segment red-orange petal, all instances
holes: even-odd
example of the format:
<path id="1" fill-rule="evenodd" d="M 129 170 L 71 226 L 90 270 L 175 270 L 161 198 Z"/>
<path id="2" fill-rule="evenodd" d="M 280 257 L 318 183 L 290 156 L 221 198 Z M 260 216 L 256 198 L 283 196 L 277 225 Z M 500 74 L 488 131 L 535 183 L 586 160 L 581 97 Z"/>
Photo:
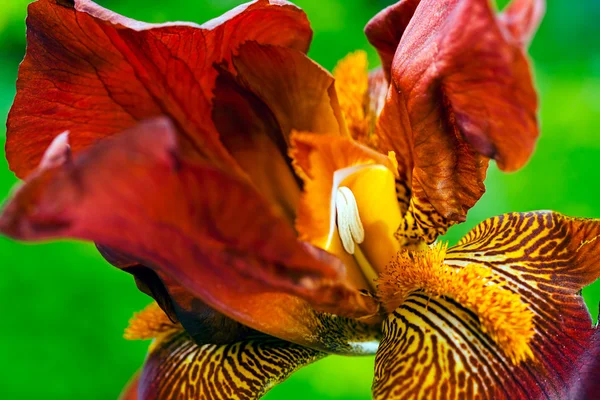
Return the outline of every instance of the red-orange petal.
<path id="1" fill-rule="evenodd" d="M 119 400 L 138 400 L 138 391 L 140 376 L 140 370 L 132 376 L 123 389 L 118 399 Z"/>
<path id="2" fill-rule="evenodd" d="M 423 0 L 417 8 L 410 24 L 402 37 L 392 67 L 394 86 L 406 96 L 407 108 L 414 129 L 413 136 L 424 138 L 434 135 L 448 110 L 454 113 L 460 133 L 474 149 L 483 155 L 495 159 L 502 170 L 517 170 L 527 161 L 534 147 L 538 134 L 537 113 L 537 98 L 533 84 L 529 63 L 521 46 L 505 36 L 488 0 L 447 0 L 443 1 Z M 448 98 L 448 104 L 444 104 L 444 98 Z"/>
<path id="3" fill-rule="evenodd" d="M 541 15 L 537 0 L 518 1 L 507 8 L 504 15 L 512 17 L 513 28 L 508 27 L 507 17 L 496 17 L 488 0 L 423 0 L 419 2 L 402 1 L 380 13 L 367 27 L 370 40 L 378 46 L 385 67 L 392 53 L 393 43 L 397 45 L 391 68 L 391 83 L 386 102 L 377 125 L 380 150 L 395 150 L 398 159 L 400 178 L 406 182 L 406 190 L 412 192 L 411 204 L 407 205 L 408 211 L 406 237 L 420 236 L 430 242 L 454 223 L 464 221 L 467 212 L 484 193 L 483 183 L 489 158 L 495 159 L 501 169 L 511 171 L 522 167 L 532 153 L 538 135 L 537 112 L 537 98 L 528 61 L 523 46 L 526 38 L 531 36 Z"/>
<path id="4" fill-rule="evenodd" d="M 236 160 L 259 191 L 288 217 L 290 221 L 294 220 L 300 194 L 300 182 L 291 169 L 291 161 L 287 155 L 291 130 L 309 130 L 315 133 L 340 135 L 345 129 L 333 84 L 334 80 L 330 74 L 300 51 L 279 46 L 262 45 L 252 40 L 240 46 L 238 54 L 233 57 L 233 73 L 224 68 L 220 69 L 214 91 L 213 120 L 225 147 Z"/>
<path id="5" fill-rule="evenodd" d="M 6 151 L 11 169 L 20 177 L 25 177 L 37 166 L 43 153 L 56 134 L 66 130 L 71 131 L 72 151 L 77 152 L 97 140 L 114 134 L 132 126 L 144 118 L 168 114 L 178 126 L 181 140 L 202 157 L 225 165 L 236 166 L 223 147 L 210 121 L 212 90 L 217 73 L 213 66 L 215 62 L 229 62 L 240 43 L 251 39 L 261 43 L 285 46 L 301 51 L 308 49 L 312 33 L 305 15 L 300 9 L 284 1 L 259 0 L 241 6 L 206 24 L 149 24 L 132 20 L 105 9 L 88 0 L 39 0 L 29 5 L 27 54 L 20 68 L 15 101 L 8 118 Z"/>
<path id="6" fill-rule="evenodd" d="M 213 120 L 221 138 L 223 144 L 243 170 L 257 189 L 273 206 L 278 207 L 283 215 L 293 224 L 300 195 L 300 186 L 297 178 L 293 172 L 287 152 L 287 132 L 283 132 L 276 118 L 270 108 L 252 92 L 245 88 L 227 71 L 221 71 L 216 81 L 213 114 Z"/>
<path id="7" fill-rule="evenodd" d="M 379 12 L 376 16 L 371 19 L 365 28 L 365 33 L 371 45 L 375 47 L 378 53 L 382 63 L 383 70 L 388 81 L 391 81 L 391 70 L 393 59 L 401 39 L 420 1 L 421 0 L 401 0 Z"/>
<path id="8" fill-rule="evenodd" d="M 498 16 L 499 21 L 510 33 L 514 42 L 523 46 L 528 45 L 535 33 L 545 12 L 546 5 L 544 0 L 513 0 Z"/>
<path id="9" fill-rule="evenodd" d="M 346 134 L 346 129 L 342 119 L 334 86 L 334 79 L 332 75 L 301 52 L 296 50 L 270 45 L 264 45 L 254 42 L 249 42 L 240 46 L 239 53 L 232 60 L 239 79 L 242 84 L 264 102 L 272 112 L 289 144 L 289 135 L 292 129 L 317 133 Z"/>
<path id="10" fill-rule="evenodd" d="M 339 260 L 323 251 L 298 241 L 294 229 L 248 182 L 204 163 L 191 161 L 181 156 L 171 124 L 165 119 L 156 119 L 141 124 L 127 132 L 101 142 L 64 164 L 36 171 L 9 201 L 0 219 L 0 231 L 21 241 L 66 237 L 90 240 L 129 255 L 139 262 L 164 274 L 213 308 L 247 325 L 276 336 L 296 335 L 292 340 L 320 343 L 312 330 L 314 323 L 306 322 L 312 305 L 320 310 L 353 317 L 369 315 L 375 311 L 372 302 L 342 283 L 345 271 Z M 278 304 L 269 303 L 271 292 L 283 298 Z M 299 308 L 309 311 L 295 314 Z M 284 314 L 273 317 L 273 312 Z"/>

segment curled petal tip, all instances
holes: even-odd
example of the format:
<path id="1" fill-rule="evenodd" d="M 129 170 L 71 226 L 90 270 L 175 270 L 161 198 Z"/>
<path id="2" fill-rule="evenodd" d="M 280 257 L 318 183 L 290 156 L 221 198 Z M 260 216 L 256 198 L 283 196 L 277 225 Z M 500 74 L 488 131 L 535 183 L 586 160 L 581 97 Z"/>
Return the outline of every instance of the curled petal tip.
<path id="1" fill-rule="evenodd" d="M 71 150 L 69 142 L 69 131 L 65 131 L 56 136 L 46 150 L 39 164 L 39 169 L 45 169 L 59 166 L 71 162 L 72 158 L 71 154 Z"/>
<path id="2" fill-rule="evenodd" d="M 546 0 L 513 0 L 506 8 L 503 12 L 498 15 L 499 20 L 502 25 L 508 32 L 511 36 L 513 41 L 523 47 L 527 47 L 531 41 L 546 11 Z"/>

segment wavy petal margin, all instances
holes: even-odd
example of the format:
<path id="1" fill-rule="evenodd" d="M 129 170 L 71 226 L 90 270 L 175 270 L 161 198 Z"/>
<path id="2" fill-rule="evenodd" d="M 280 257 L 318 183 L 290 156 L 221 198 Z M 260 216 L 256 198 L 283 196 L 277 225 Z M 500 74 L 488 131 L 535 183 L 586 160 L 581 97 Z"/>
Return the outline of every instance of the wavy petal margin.
<path id="1" fill-rule="evenodd" d="M 366 30 L 369 39 L 378 49 L 392 84 L 378 123 L 379 146 L 382 151 L 394 150 L 398 157 L 400 177 L 407 177 L 407 186 L 413 197 L 402 234 L 409 243 L 413 237 L 425 237 L 427 242 L 431 242 L 451 225 L 464 220 L 468 211 L 484 193 L 483 181 L 487 168 L 487 158 L 493 158 L 502 170 L 513 171 L 523 166 L 530 157 L 538 137 L 537 100 L 530 67 L 524 48 L 535 31 L 543 13 L 543 3 L 539 0 L 515 0 L 502 15 L 496 16 L 488 0 L 404 0 L 385 9 L 368 24 Z"/>
<path id="2" fill-rule="evenodd" d="M 301 52 L 308 50 L 312 34 L 307 18 L 300 9 L 285 1 L 258 0 L 238 7 L 218 18 L 201 25 L 186 23 L 149 24 L 129 19 L 103 8 L 88 0 L 39 0 L 29 5 L 27 21 L 27 53 L 19 71 L 16 98 L 8 117 L 6 150 L 10 167 L 21 179 L 36 168 L 44 152 L 56 134 L 69 129 L 72 149 L 77 152 L 99 139 L 107 137 L 133 126 L 143 119 L 167 114 L 178 127 L 179 140 L 187 146 L 189 151 L 219 164 L 235 167 L 235 163 L 223 147 L 210 121 L 212 92 L 217 73 L 213 63 L 231 62 L 232 56 L 242 42 L 253 40 L 259 43 L 289 47 Z"/>
<path id="3" fill-rule="evenodd" d="M 582 398 L 570 396 L 589 387 L 598 349 L 598 329 L 593 327 L 591 318 L 579 293 L 583 286 L 590 284 L 600 276 L 599 249 L 595 241 L 600 237 L 600 220 L 571 218 L 552 212 L 532 212 L 507 214 L 484 221 L 447 252 L 444 264 L 457 268 L 472 264 L 490 268 L 498 281 L 504 284 L 503 288 L 519 294 L 534 314 L 535 335 L 531 343 L 534 359 L 515 365 L 490 337 L 482 332 L 477 316 L 449 298 L 431 298 L 419 293 L 412 294 L 384 323 L 384 337 L 376 358 L 376 369 L 373 390 L 375 399 L 434 398 L 486 398 L 497 399 L 520 398 Z"/>

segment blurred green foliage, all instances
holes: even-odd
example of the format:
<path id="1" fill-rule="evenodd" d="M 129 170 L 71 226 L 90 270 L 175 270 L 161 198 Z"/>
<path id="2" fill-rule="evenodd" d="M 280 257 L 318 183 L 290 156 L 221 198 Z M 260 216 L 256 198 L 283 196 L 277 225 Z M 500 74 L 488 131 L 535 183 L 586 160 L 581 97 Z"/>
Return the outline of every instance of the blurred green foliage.
<path id="1" fill-rule="evenodd" d="M 0 331 L 0 353 L 3 361 L 0 382 L 0 398 L 21 399 L 113 399 L 144 359 L 147 342 L 125 342 L 122 332 L 129 317 L 148 303 L 150 299 L 137 291 L 131 277 L 105 264 L 92 245 L 77 243 L 56 243 L 32 246 L 0 238 L 1 267 L 0 296 L 2 327 Z M 452 243 L 482 219 L 505 212 L 550 209 L 574 216 L 600 217 L 600 141 L 597 137 L 600 126 L 600 4 L 597 0 L 551 0 L 545 20 L 531 48 L 541 100 L 542 136 L 532 161 L 518 173 L 504 174 L 491 167 L 486 181 L 487 193 L 470 213 L 468 222 L 452 229 L 446 237 Z M 309 16 L 315 33 L 310 55 L 329 70 L 348 52 L 360 48 L 367 49 L 374 67 L 378 63 L 361 30 L 370 17 L 392 0 L 296 0 Z M 318 398 L 327 399 L 369 399 L 373 359 L 330 357 L 296 373 L 293 377 L 266 396 L 270 399 Z M 25 51 L 25 17 L 28 0 L 11 0 L 0 4 L 0 117 L 5 119 L 14 95 L 17 66 Z M 100 4 L 133 18 L 153 22 L 172 20 L 205 21 L 240 3 L 235 0 L 97 0 Z M 2 157 L 0 161 L 0 197 L 5 198 L 16 181 Z M 600 299 L 600 284 L 583 291 L 595 317 Z"/>

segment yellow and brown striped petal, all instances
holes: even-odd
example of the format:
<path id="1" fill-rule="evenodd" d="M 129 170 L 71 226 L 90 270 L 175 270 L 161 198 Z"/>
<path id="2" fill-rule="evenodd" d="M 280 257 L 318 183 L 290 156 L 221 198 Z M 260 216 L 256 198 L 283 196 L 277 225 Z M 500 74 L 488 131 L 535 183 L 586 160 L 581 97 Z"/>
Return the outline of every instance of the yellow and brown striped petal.
<path id="1" fill-rule="evenodd" d="M 276 384 L 281 382 L 299 368 L 324 357 L 324 353 L 277 339 L 264 336 L 224 345 L 209 344 L 197 345 L 184 331 L 161 337 L 154 345 L 146 361 L 139 383 L 139 400 L 171 400 L 178 399 L 193 400 L 208 399 L 212 400 L 225 399 L 258 399 Z"/>
<path id="2" fill-rule="evenodd" d="M 215 332 L 209 321 L 205 321 L 205 330 L 213 335 L 194 335 L 179 323 L 171 321 L 156 303 L 152 303 L 140 312 L 134 315 L 125 331 L 125 338 L 132 340 L 154 339 L 149 348 L 149 353 L 142 369 L 130 380 L 121 394 L 121 400 L 180 399 L 190 400 L 203 399 L 254 399 L 260 397 L 276 384 L 284 380 L 293 372 L 302 366 L 324 357 L 326 353 L 282 340 L 248 329 L 241 331 L 235 337 L 224 332 Z M 223 331 L 236 329 L 222 326 Z"/>
<path id="3" fill-rule="evenodd" d="M 600 276 L 600 250 L 595 241 L 600 235 L 600 220 L 571 218 L 552 212 L 532 212 L 507 214 L 484 221 L 447 252 L 444 263 L 449 269 L 460 270 L 468 265 L 492 270 L 494 282 L 504 289 L 520 296 L 533 316 L 534 335 L 529 344 L 533 357 L 516 363 L 482 328 L 482 317 L 494 317 L 494 313 L 468 308 L 449 297 L 430 297 L 423 292 L 412 292 L 384 322 L 384 336 L 377 354 L 373 390 L 375 399 L 438 398 L 534 398 L 572 398 L 588 377 L 583 368 L 592 364 L 590 346 L 597 341 L 598 330 L 593 327 L 591 318 L 579 293 L 583 286 L 590 284 Z"/>

